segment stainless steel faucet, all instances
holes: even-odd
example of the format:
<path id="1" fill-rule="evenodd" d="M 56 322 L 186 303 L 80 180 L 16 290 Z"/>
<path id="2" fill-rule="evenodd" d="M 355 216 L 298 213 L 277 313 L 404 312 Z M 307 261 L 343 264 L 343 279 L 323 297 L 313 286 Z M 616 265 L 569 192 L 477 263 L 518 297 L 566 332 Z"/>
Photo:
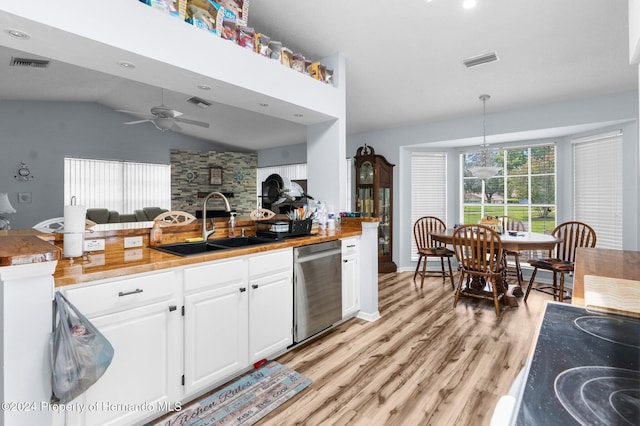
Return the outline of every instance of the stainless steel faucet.
<path id="1" fill-rule="evenodd" d="M 215 197 L 219 198 L 223 200 L 225 204 L 225 211 L 230 213 L 231 209 L 228 199 L 221 193 L 216 191 L 210 193 L 204 198 L 203 205 L 203 212 L 202 233 L 202 237 L 204 241 L 208 240 L 209 236 L 215 232 L 215 227 L 212 219 L 211 230 L 207 230 L 207 206 L 209 199 Z"/>

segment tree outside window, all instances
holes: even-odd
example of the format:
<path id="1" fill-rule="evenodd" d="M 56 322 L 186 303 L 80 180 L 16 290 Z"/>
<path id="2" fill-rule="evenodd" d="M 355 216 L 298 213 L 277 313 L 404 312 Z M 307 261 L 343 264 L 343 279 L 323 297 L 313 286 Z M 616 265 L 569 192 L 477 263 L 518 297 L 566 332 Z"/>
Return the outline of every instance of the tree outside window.
<path id="1" fill-rule="evenodd" d="M 534 146 L 491 151 L 488 161 L 502 165 L 502 170 L 494 177 L 483 181 L 471 175 L 468 169 L 480 162 L 480 151 L 461 154 L 464 164 L 463 187 L 463 221 L 468 224 L 477 223 L 481 217 L 506 215 L 514 217 L 522 221 L 527 229 L 536 232 L 551 231 L 556 225 L 555 150 L 555 145 Z"/>

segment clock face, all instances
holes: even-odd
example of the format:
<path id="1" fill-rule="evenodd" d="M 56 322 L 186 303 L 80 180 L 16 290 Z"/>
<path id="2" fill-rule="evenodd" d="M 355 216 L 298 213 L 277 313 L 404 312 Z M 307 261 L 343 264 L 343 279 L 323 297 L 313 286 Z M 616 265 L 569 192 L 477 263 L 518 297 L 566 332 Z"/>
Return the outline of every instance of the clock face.
<path id="1" fill-rule="evenodd" d="M 373 179 L 374 173 L 372 164 L 368 161 L 365 161 L 361 166 L 359 175 L 360 183 L 363 184 L 371 184 L 373 183 Z"/>
<path id="2" fill-rule="evenodd" d="M 244 183 L 245 179 L 245 177 L 243 173 L 241 172 L 237 172 L 234 177 L 236 183 L 240 184 Z"/>

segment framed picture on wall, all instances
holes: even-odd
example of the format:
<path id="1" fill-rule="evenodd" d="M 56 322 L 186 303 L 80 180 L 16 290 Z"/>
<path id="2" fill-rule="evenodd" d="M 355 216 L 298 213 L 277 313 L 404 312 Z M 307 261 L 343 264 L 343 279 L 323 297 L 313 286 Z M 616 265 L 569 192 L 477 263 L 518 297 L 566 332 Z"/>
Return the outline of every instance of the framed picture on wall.
<path id="1" fill-rule="evenodd" d="M 223 168 L 221 167 L 214 167 L 210 168 L 210 185 L 221 185 L 222 183 L 222 176 Z"/>

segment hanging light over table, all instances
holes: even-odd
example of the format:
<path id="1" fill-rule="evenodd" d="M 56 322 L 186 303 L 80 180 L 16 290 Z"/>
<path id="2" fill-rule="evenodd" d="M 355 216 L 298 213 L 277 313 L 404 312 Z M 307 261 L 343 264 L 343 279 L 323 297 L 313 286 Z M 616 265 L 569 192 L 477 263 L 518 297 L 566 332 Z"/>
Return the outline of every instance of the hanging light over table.
<path id="1" fill-rule="evenodd" d="M 483 103 L 483 142 L 481 146 L 481 151 L 480 166 L 477 166 L 468 168 L 469 172 L 474 176 L 483 180 L 485 180 L 495 176 L 499 173 L 502 168 L 494 166 L 489 164 L 489 145 L 486 141 L 486 101 L 490 99 L 490 95 L 486 94 L 479 96 L 479 98 Z"/>

